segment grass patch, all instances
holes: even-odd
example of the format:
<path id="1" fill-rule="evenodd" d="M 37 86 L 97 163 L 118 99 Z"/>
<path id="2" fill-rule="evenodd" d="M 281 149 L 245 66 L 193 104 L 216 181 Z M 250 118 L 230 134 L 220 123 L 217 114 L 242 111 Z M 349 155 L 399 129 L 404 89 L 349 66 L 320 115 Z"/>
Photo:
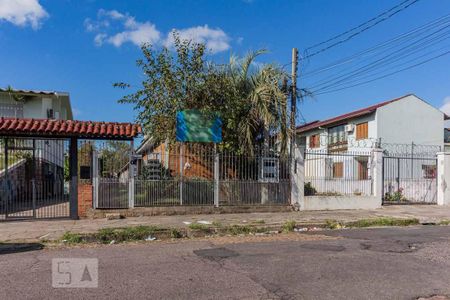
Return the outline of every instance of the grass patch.
<path id="1" fill-rule="evenodd" d="M 263 220 L 255 220 L 251 222 L 254 224 L 265 224 L 265 221 Z"/>
<path id="2" fill-rule="evenodd" d="M 222 227 L 222 224 L 221 223 L 217 221 L 213 221 L 212 224 L 213 226 L 218 228 Z"/>
<path id="3" fill-rule="evenodd" d="M 335 220 L 326 220 L 325 228 L 330 229 L 340 229 L 345 227 L 343 223 L 341 222 L 339 222 Z"/>
<path id="4" fill-rule="evenodd" d="M 83 236 L 77 233 L 67 232 L 65 232 L 61 238 L 62 241 L 69 244 L 74 244 L 83 243 L 84 241 Z"/>
<path id="5" fill-rule="evenodd" d="M 209 226 L 205 224 L 196 223 L 192 223 L 188 225 L 188 228 L 192 230 L 207 231 L 211 230 Z"/>
<path id="6" fill-rule="evenodd" d="M 144 240 L 148 237 L 153 235 L 158 228 L 151 226 L 135 226 L 137 227 L 115 228 L 107 228 L 99 230 L 95 237 L 98 242 L 103 243 L 109 243 L 113 241 L 118 243 L 128 241 L 135 241 Z"/>
<path id="7" fill-rule="evenodd" d="M 246 225 L 231 225 L 226 228 L 226 232 L 229 234 L 233 235 L 248 234 L 253 232 L 254 230 L 250 226 Z"/>
<path id="8" fill-rule="evenodd" d="M 416 225 L 420 224 L 419 220 L 415 218 L 408 218 L 404 219 L 400 218 L 384 217 L 380 217 L 378 218 L 363 219 L 359 220 L 345 223 L 334 220 L 327 220 L 326 223 L 325 228 L 331 229 L 352 228 L 380 227 L 385 226 L 405 226 Z"/>
<path id="9" fill-rule="evenodd" d="M 450 220 L 443 220 L 439 222 L 438 225 L 450 225 Z"/>
<path id="10" fill-rule="evenodd" d="M 183 235 L 178 229 L 174 228 L 170 230 L 170 234 L 171 238 L 178 239 L 178 238 L 182 238 L 183 236 Z"/>
<path id="11" fill-rule="evenodd" d="M 287 221 L 283 224 L 282 229 L 283 232 L 290 232 L 294 231 L 294 230 L 296 226 L 296 222 L 294 220 L 290 220 L 288 221 Z"/>
<path id="12" fill-rule="evenodd" d="M 420 223 L 418 219 L 414 218 L 409 218 L 405 219 L 386 217 L 379 217 L 381 218 L 367 219 L 362 219 L 354 222 L 350 222 L 346 224 L 346 226 L 351 227 L 364 227 L 385 226 L 405 226 L 416 225 Z"/>

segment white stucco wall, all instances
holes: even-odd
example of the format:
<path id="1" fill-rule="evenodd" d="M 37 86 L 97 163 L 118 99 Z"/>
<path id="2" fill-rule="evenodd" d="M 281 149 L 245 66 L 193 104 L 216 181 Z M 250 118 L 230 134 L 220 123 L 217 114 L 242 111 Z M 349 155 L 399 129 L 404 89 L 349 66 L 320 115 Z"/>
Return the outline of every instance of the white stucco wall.
<path id="1" fill-rule="evenodd" d="M 48 95 L 31 97 L 27 99 L 24 103 L 17 102 L 12 99 L 7 93 L 0 93 L 0 105 L 19 105 L 23 106 L 23 118 L 47 119 L 47 109 L 54 109 L 54 115 L 56 119 L 72 119 L 69 96 L 63 95 Z"/>
<path id="2" fill-rule="evenodd" d="M 444 136 L 443 132 L 444 124 L 444 116 L 442 112 L 415 96 L 411 95 L 382 107 L 378 109 L 376 113 L 377 129 L 377 137 L 381 139 L 382 143 L 410 144 L 413 143 L 423 145 L 438 145 L 443 147 L 444 141 Z"/>

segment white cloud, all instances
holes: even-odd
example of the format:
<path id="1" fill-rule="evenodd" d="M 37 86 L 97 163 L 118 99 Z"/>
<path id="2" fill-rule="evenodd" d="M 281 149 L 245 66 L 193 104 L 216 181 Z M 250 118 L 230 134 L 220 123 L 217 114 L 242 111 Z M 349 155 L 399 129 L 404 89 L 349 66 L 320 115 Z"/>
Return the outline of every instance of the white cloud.
<path id="1" fill-rule="evenodd" d="M 161 34 L 151 22 L 138 23 L 132 15 L 120 13 L 116 10 L 106 11 L 108 10 L 99 9 L 97 16 L 97 20 L 94 21 L 88 18 L 84 22 L 84 26 L 88 32 L 95 32 L 97 33 L 94 38 L 94 44 L 101 47 L 104 43 L 108 43 L 118 47 L 122 46 L 125 42 L 130 42 L 138 46 L 144 43 L 159 43 Z M 114 34 L 110 28 L 112 23 L 114 23 L 116 31 Z"/>
<path id="2" fill-rule="evenodd" d="M 193 42 L 205 44 L 207 49 L 215 53 L 227 50 L 231 47 L 229 43 L 230 39 L 224 31 L 220 28 L 214 29 L 209 28 L 208 25 L 204 25 L 185 29 L 173 29 L 178 31 L 179 35 L 182 40 L 192 40 Z M 173 46 L 174 41 L 172 33 L 169 33 L 166 40 L 165 40 L 164 44 L 169 47 Z"/>
<path id="3" fill-rule="evenodd" d="M 142 45 L 144 43 L 149 43 L 153 44 L 159 42 L 160 38 L 160 33 L 153 24 L 148 22 L 144 23 L 140 23 L 136 22 L 135 24 L 130 25 L 126 25 L 127 28 L 131 28 L 131 30 L 127 30 L 116 34 L 108 38 L 107 41 L 117 47 L 120 47 L 123 43 L 127 42 L 131 42 L 138 46 Z M 128 23 L 130 20 L 127 20 Z"/>
<path id="4" fill-rule="evenodd" d="M 94 42 L 96 46 L 102 46 L 104 42 L 107 37 L 107 34 L 102 33 L 98 33 L 98 35 L 97 33 L 94 39 Z"/>
<path id="5" fill-rule="evenodd" d="M 144 43 L 150 43 L 156 45 L 164 45 L 169 47 L 173 47 L 173 38 L 172 33 L 168 33 L 165 39 L 161 37 L 162 35 L 155 25 L 148 21 L 144 22 L 138 22 L 135 18 L 127 13 L 122 13 L 116 10 L 108 10 L 99 10 L 95 21 L 88 18 L 83 22 L 87 32 L 95 32 L 94 42 L 97 46 L 101 46 L 107 43 L 119 47 L 128 42 L 139 46 Z M 230 49 L 230 39 L 226 33 L 220 28 L 213 29 L 208 27 L 208 25 L 200 26 L 182 29 L 176 29 L 179 33 L 181 39 L 188 39 L 198 43 L 204 43 L 207 49 L 214 53 L 224 51 Z"/>
<path id="6" fill-rule="evenodd" d="M 29 25 L 35 30 L 40 28 L 42 20 L 49 16 L 43 7 L 39 4 L 39 0 L 0 0 L 0 19 L 11 23 L 15 25 L 23 27 Z"/>

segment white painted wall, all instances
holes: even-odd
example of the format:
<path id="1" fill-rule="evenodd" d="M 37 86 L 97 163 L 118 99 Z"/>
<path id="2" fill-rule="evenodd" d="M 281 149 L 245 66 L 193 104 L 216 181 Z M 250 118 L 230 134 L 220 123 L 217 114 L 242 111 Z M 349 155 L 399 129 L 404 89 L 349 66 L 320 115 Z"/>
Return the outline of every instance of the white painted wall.
<path id="1" fill-rule="evenodd" d="M 404 98 L 379 108 L 376 113 L 377 131 L 377 136 L 384 143 L 410 144 L 412 143 L 424 145 L 438 145 L 443 147 L 444 141 L 444 136 L 443 132 L 444 124 L 444 114 L 440 111 L 412 94 Z"/>
<path id="2" fill-rule="evenodd" d="M 19 103 L 15 101 L 6 93 L 0 93 L 0 105 L 19 105 L 23 106 L 23 118 L 47 119 L 47 109 L 54 109 L 54 115 L 56 119 L 73 119 L 70 103 L 69 96 L 65 95 L 58 95 L 60 96 L 52 95 L 37 95 L 34 97 L 27 99 L 27 101 L 23 103 Z"/>

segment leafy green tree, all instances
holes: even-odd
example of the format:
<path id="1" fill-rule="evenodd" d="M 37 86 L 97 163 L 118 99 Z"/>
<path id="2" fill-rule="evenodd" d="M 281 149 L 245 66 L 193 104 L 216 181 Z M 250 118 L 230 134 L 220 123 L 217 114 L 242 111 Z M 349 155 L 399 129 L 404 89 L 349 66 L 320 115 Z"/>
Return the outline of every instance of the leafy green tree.
<path id="1" fill-rule="evenodd" d="M 286 140 L 288 132 L 286 109 L 288 92 L 287 85 L 283 83 L 288 75 L 276 65 L 255 66 L 255 59 L 267 51 L 262 50 L 250 53 L 242 59 L 232 56 L 228 64 L 218 65 L 207 60 L 205 45 L 186 40 L 181 40 L 178 34 L 174 33 L 174 52 L 165 47 L 159 49 L 147 44 L 142 45 L 143 58 L 137 61 L 137 66 L 143 71 L 145 78 L 142 82 L 142 87 L 120 99 L 119 103 L 132 103 L 137 111 L 137 121 L 143 125 L 146 134 L 161 142 L 167 139 L 171 142 L 175 141 L 176 120 L 176 112 L 186 109 L 198 109 L 207 114 L 219 114 L 223 121 L 223 142 L 221 147 L 237 151 L 253 153 L 255 145 L 261 144 L 270 135 L 280 137 L 282 149 L 286 149 Z M 121 82 L 113 85 L 122 88 L 133 88 L 129 84 Z"/>

